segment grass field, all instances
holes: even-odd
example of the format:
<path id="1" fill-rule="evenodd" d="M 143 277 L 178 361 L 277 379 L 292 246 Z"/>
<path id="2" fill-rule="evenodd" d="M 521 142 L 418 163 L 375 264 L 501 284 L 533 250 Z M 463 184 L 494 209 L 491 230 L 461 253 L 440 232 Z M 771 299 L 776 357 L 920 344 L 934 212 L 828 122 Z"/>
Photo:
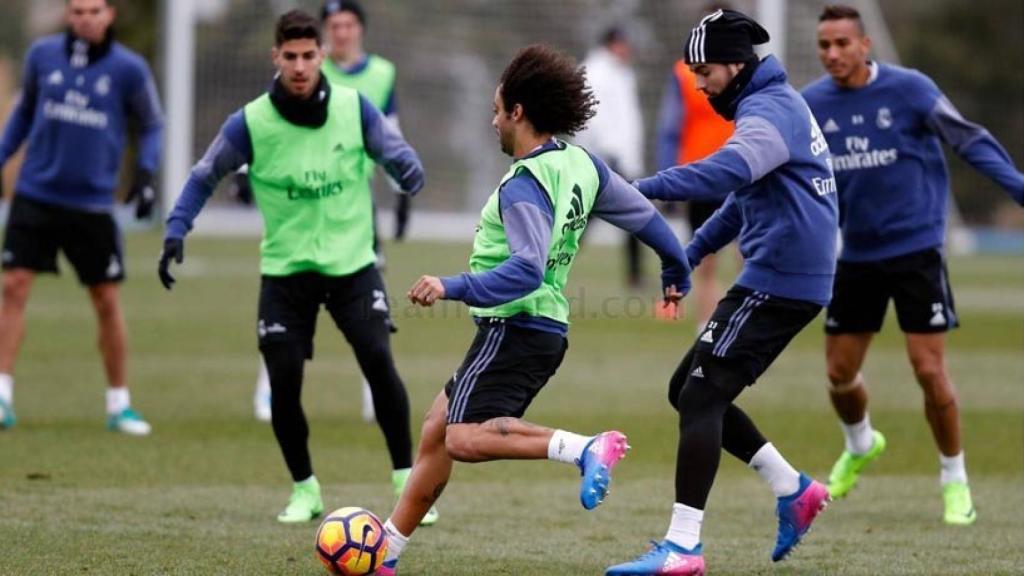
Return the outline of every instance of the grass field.
<path id="1" fill-rule="evenodd" d="M 254 240 L 201 238 L 188 242 L 187 260 L 174 293 L 163 292 L 154 275 L 158 236 L 129 235 L 125 299 L 132 338 L 131 377 L 134 404 L 154 423 L 153 436 L 139 440 L 103 430 L 103 376 L 96 349 L 92 313 L 72 274 L 38 280 L 29 313 L 27 335 L 17 372 L 18 427 L 0 434 L 0 574 L 320 574 L 312 545 L 315 526 L 283 527 L 273 519 L 289 494 L 289 480 L 269 427 L 251 418 L 251 393 L 257 369 L 255 338 L 257 244 Z M 889 437 L 890 449 L 848 499 L 832 504 L 797 554 L 777 567 L 768 559 L 775 531 L 772 496 L 750 471 L 726 457 L 708 508 L 703 541 L 713 574 L 1023 574 L 1024 562 L 1024 268 L 1019 259 L 971 258 L 950 263 L 963 328 L 951 336 L 950 368 L 959 386 L 969 471 L 980 521 L 969 529 L 942 525 L 936 455 L 893 317 L 877 341 L 867 365 L 873 423 Z M 567 467 L 546 462 L 460 465 L 441 503 L 441 522 L 417 533 L 402 559 L 402 575 L 592 575 L 641 551 L 646 540 L 663 536 L 672 502 L 677 419 L 665 400 L 666 381 L 693 338 L 693 323 L 669 324 L 649 320 L 650 300 L 621 292 L 619 250 L 588 245 L 576 267 L 571 291 L 578 311 L 567 361 L 527 415 L 535 422 L 588 432 L 617 427 L 629 434 L 634 449 L 618 470 L 612 498 L 595 512 L 586 513 L 577 505 L 577 475 Z M 378 430 L 359 421 L 358 373 L 344 341 L 327 318 L 321 318 L 316 360 L 307 369 L 305 404 L 311 421 L 313 462 L 329 508 L 360 504 L 386 515 L 391 506 L 388 459 Z M 741 403 L 795 465 L 822 478 L 843 444 L 825 393 L 821 327 L 817 324 L 805 331 Z M 397 299 L 419 274 L 462 271 L 468 246 L 402 245 L 389 247 L 389 282 L 401 331 L 394 340 L 399 367 L 412 397 L 415 431 L 421 414 L 462 357 L 474 331 L 464 311 L 453 304 L 425 313 Z"/>

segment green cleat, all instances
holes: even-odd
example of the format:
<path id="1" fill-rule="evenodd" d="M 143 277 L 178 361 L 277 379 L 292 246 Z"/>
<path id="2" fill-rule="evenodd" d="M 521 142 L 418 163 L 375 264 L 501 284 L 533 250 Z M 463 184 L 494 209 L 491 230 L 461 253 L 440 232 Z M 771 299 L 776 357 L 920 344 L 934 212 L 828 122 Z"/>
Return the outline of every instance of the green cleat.
<path id="1" fill-rule="evenodd" d="M 409 477 L 411 473 L 411 469 L 402 469 L 400 470 L 394 470 L 392 474 L 392 482 L 394 493 L 396 499 L 400 498 L 403 493 Z M 428 527 L 435 525 L 439 518 L 439 514 L 435 506 L 432 505 L 420 522 L 420 526 Z"/>
<path id="2" fill-rule="evenodd" d="M 324 510 L 319 483 L 314 476 L 304 481 L 295 483 L 292 494 L 286 507 L 277 517 L 278 521 L 284 523 L 301 523 L 308 522 L 320 516 Z"/>
<path id="3" fill-rule="evenodd" d="M 832 498 L 840 498 L 846 495 L 857 483 L 860 473 L 868 464 L 876 459 L 886 450 L 886 438 L 877 430 L 873 432 L 874 441 L 868 452 L 862 455 L 855 455 L 845 450 L 833 467 L 829 476 L 827 489 Z"/>
<path id="4" fill-rule="evenodd" d="M 16 419 L 13 407 L 2 399 L 0 399 L 0 430 L 12 428 L 16 423 Z"/>
<path id="5" fill-rule="evenodd" d="M 950 482 L 943 486 L 944 518 L 945 523 L 950 525 L 965 526 L 971 525 L 976 521 L 977 517 L 968 485 L 963 482 Z"/>

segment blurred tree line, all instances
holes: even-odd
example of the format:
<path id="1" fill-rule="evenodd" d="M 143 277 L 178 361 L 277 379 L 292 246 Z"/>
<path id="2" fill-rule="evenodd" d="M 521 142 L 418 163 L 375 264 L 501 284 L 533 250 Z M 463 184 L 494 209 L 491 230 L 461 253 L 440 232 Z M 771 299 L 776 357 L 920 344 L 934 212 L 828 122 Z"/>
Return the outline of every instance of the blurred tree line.
<path id="1" fill-rule="evenodd" d="M 653 156 L 653 127 L 659 99 L 673 60 L 680 56 L 685 35 L 704 3 L 696 0 L 504 0 L 363 0 L 370 14 L 368 45 L 399 63 L 399 96 L 404 126 L 432 171 L 432 178 L 450 196 L 482 186 L 469 175 L 474 162 L 466 155 L 492 145 L 487 125 L 491 86 L 477 95 L 480 78 L 490 84 L 516 46 L 535 41 L 553 42 L 581 58 L 604 26 L 624 18 L 636 25 L 638 45 L 637 64 L 647 125 L 648 159 Z M 1017 0 L 879 0 L 903 65 L 920 69 L 932 77 L 967 118 L 986 126 L 1007 148 L 1015 162 L 1024 166 L 1024 2 Z M 320 0 L 227 0 L 228 11 L 225 20 L 202 25 L 198 31 L 197 98 L 196 154 L 200 153 L 226 115 L 267 85 L 270 72 L 268 54 L 273 15 L 295 5 L 317 10 Z M 168 0 L 110 0 L 118 9 L 117 38 L 146 56 L 160 79 L 161 10 Z M 0 4 L 0 65 L 5 57 L 14 63 L 6 80 L 0 76 L 0 86 L 17 87 L 21 56 L 38 31 L 28 29 L 29 14 L 45 3 L 62 8 L 65 0 L 3 0 Z M 972 223 L 991 222 L 998 208 L 1008 206 L 1006 194 L 959 159 L 950 157 L 953 191 L 966 220 Z M 814 54 L 813 37 L 804 31 L 790 33 L 788 53 Z M 825 2 L 817 0 L 789 0 L 789 17 L 806 19 Z M 434 208 L 464 208 L 460 202 L 439 197 L 423 199 Z M 737 9 L 751 10 L 755 0 L 734 0 Z M 1024 214 L 1016 207 L 1004 210 L 1013 219 L 1024 220 Z M 483 162 L 503 163 L 496 153 Z M 479 182 L 494 185 L 489 172 Z M 0 114 L 7 95 L 0 93 Z"/>

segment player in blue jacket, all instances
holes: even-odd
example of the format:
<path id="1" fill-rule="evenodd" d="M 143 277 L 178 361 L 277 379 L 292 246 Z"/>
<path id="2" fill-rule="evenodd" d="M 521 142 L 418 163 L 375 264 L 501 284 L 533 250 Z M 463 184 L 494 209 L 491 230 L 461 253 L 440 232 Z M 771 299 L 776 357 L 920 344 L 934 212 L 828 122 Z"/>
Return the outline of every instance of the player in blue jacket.
<path id="1" fill-rule="evenodd" d="M 744 264 L 741 273 L 672 377 L 668 399 L 680 414 L 680 437 L 677 454 L 676 497 L 667 534 L 652 550 L 633 561 L 608 568 L 608 575 L 702 575 L 706 569 L 699 537 L 705 505 L 715 478 L 722 448 L 754 469 L 769 485 L 777 499 L 778 533 L 772 561 L 782 560 L 801 539 L 829 498 L 825 486 L 796 471 L 733 401 L 748 386 L 753 385 L 789 343 L 830 300 L 834 270 L 838 215 L 835 185 L 826 140 L 801 96 L 789 85 L 782 65 L 771 55 L 759 61 L 752 46 L 768 42 L 768 32 L 741 12 L 720 10 L 705 17 L 690 34 L 685 58 L 714 109 L 728 120 L 736 119 L 736 131 L 724 147 L 704 160 L 666 170 L 636 183 L 647 198 L 678 201 L 726 199 L 722 207 L 699 229 L 686 251 L 691 267 L 738 237 Z"/>
<path id="2" fill-rule="evenodd" d="M 69 0 L 66 5 L 68 32 L 43 38 L 31 46 L 25 61 L 22 94 L 9 119 L 0 142 L 0 168 L 27 141 L 25 159 L 15 186 L 3 248 L 3 303 L 0 312 L 0 429 L 14 426 L 12 373 L 24 331 L 24 314 L 36 273 L 57 272 L 57 254 L 62 251 L 88 290 L 98 318 L 100 348 L 109 384 L 106 396 L 109 429 L 133 435 L 147 435 L 151 427 L 131 408 L 126 377 L 127 336 L 119 299 L 119 284 L 124 278 L 121 234 L 112 216 L 114 196 L 129 119 L 135 118 L 139 127 L 139 153 L 129 200 L 136 200 L 136 217 L 149 217 L 155 198 L 152 179 L 160 157 L 163 119 L 153 78 L 143 58 L 112 39 L 110 29 L 116 10 L 105 0 Z"/>
<path id="3" fill-rule="evenodd" d="M 977 519 L 968 486 L 962 447 L 956 392 L 947 371 L 944 354 L 947 331 L 958 325 L 943 252 L 949 192 L 948 174 L 941 143 L 948 143 L 960 157 L 1008 191 L 1017 203 L 1024 203 L 1024 176 L 1015 167 L 1007 152 L 985 129 L 964 119 L 930 78 L 917 71 L 868 61 L 871 44 L 857 10 L 847 6 L 828 6 L 821 15 L 817 33 L 819 56 L 828 73 L 802 91 L 821 126 L 832 150 L 839 195 L 843 246 L 826 323 L 826 354 L 831 400 L 842 422 L 846 448 L 833 467 L 828 486 L 833 497 L 843 496 L 855 485 L 862 469 L 885 450 L 885 436 L 872 428 L 866 408 L 868 400 L 861 368 L 874 333 L 880 331 L 889 301 L 893 299 L 915 376 L 924 393 L 926 416 L 939 449 L 946 524 L 969 525 Z"/>

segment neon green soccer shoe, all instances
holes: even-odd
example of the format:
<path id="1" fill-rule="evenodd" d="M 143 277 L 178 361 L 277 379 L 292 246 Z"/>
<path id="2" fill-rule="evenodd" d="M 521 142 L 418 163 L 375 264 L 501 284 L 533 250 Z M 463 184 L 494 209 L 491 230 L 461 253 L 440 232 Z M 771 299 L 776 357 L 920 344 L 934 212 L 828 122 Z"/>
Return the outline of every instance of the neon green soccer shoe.
<path id="1" fill-rule="evenodd" d="M 868 452 L 862 455 L 855 455 L 845 450 L 833 467 L 829 476 L 827 489 L 832 498 L 840 498 L 846 495 L 857 483 L 860 473 L 868 464 L 876 459 L 886 450 L 886 438 L 876 430 L 873 434 L 874 441 Z"/>
<path id="2" fill-rule="evenodd" d="M 969 487 L 965 482 L 950 482 L 943 486 L 944 514 L 944 522 L 950 525 L 967 526 L 976 522 L 977 516 L 973 503 Z"/>
<path id="3" fill-rule="evenodd" d="M 400 498 L 405 488 L 412 469 L 402 469 L 400 470 L 394 470 L 392 474 L 392 482 L 394 493 L 396 499 Z M 435 525 L 439 518 L 439 514 L 435 506 L 431 506 L 427 513 L 420 521 L 420 526 L 428 527 Z"/>
<path id="4" fill-rule="evenodd" d="M 277 517 L 278 521 L 284 523 L 301 523 L 308 522 L 320 516 L 324 510 L 319 483 L 314 476 L 306 480 L 294 484 L 293 491 L 287 506 Z"/>

